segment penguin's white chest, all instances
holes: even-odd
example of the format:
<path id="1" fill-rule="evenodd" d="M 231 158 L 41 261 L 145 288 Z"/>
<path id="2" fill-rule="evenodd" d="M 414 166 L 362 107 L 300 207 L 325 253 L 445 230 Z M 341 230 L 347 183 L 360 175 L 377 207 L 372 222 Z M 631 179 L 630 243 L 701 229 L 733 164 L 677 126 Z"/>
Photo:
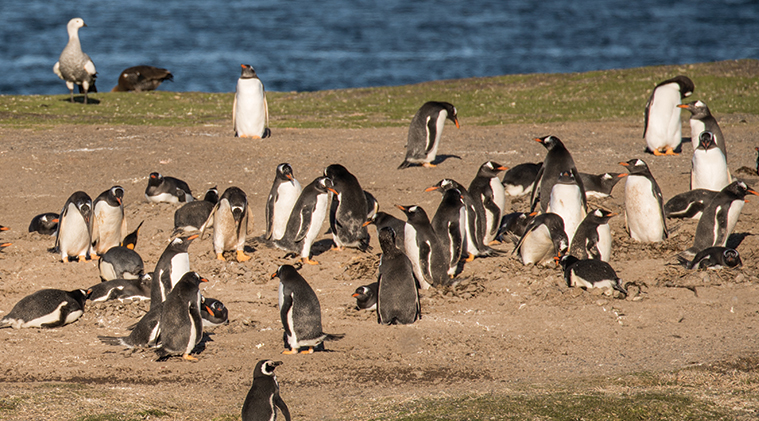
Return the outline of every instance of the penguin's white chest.
<path id="1" fill-rule="evenodd" d="M 318 235 L 327 213 L 330 196 L 328 193 L 317 194 L 316 201 L 307 232 L 303 241 L 303 248 L 301 252 L 301 257 L 309 257 L 310 253 L 310 248 L 314 241 Z"/>
<path id="2" fill-rule="evenodd" d="M 88 226 L 75 204 L 71 203 L 68 206 L 65 216 L 60 219 L 59 234 L 59 246 L 62 257 L 64 260 L 69 256 L 76 256 L 85 255 L 89 250 L 91 238 Z"/>
<path id="3" fill-rule="evenodd" d="M 632 175 L 628 175 L 625 187 L 625 200 L 626 218 L 628 229 L 632 238 L 637 241 L 642 242 L 657 242 L 664 240 L 664 222 L 662 219 L 660 205 L 658 200 L 654 193 L 651 181 L 646 176 Z"/>
<path id="4" fill-rule="evenodd" d="M 404 230 L 404 238 L 405 252 L 412 264 L 412 269 L 423 290 L 429 288 L 430 284 L 426 282 L 423 269 L 421 265 L 421 254 L 420 247 L 418 243 L 417 232 L 413 225 L 406 223 Z"/>
<path id="5" fill-rule="evenodd" d="M 554 247 L 550 232 L 547 226 L 541 225 L 536 228 L 527 234 L 520 248 L 520 254 L 524 265 L 535 264 L 549 265 L 553 260 L 552 254 Z"/>
<path id="6" fill-rule="evenodd" d="M 426 159 L 428 163 L 435 159 L 442 135 L 442 133 L 445 123 L 448 114 L 446 110 L 441 110 L 438 114 L 436 122 L 436 131 L 434 139 L 430 139 L 430 132 L 427 124 L 425 124 L 427 143 L 427 148 L 430 148 L 430 142 L 432 142 L 431 148 Z"/>
<path id="7" fill-rule="evenodd" d="M 729 184 L 727 164 L 724 156 L 719 148 L 712 148 L 708 150 L 698 149 L 694 151 L 692 159 L 691 189 L 706 189 L 714 191 L 719 191 Z"/>
<path id="8" fill-rule="evenodd" d="M 598 241 L 596 246 L 599 252 L 601 260 L 607 262 L 610 260 L 611 251 L 612 245 L 612 239 L 609 224 L 602 224 L 597 227 Z"/>
<path id="9" fill-rule="evenodd" d="M 745 204 L 745 200 L 735 200 L 731 202 L 730 207 L 728 211 L 727 224 L 727 231 L 722 244 L 715 244 L 715 246 L 719 245 L 724 247 L 729 236 L 733 231 L 741 213 L 742 209 Z M 716 234 L 714 238 L 717 238 Z"/>
<path id="10" fill-rule="evenodd" d="M 238 136 L 243 137 L 247 137 L 254 136 L 261 137 L 264 131 L 266 120 L 265 100 L 264 87 L 260 80 L 256 78 L 238 79 L 237 88 L 235 98 L 235 111 L 234 109 L 235 130 Z"/>
<path id="11" fill-rule="evenodd" d="M 171 262 L 170 277 L 171 285 L 172 290 L 176 284 L 177 284 L 184 274 L 190 271 L 189 257 L 188 253 L 177 253 L 172 257 Z M 165 293 L 168 294 L 168 291 Z M 165 301 L 165 294 L 164 299 Z"/>
<path id="12" fill-rule="evenodd" d="M 96 250 L 97 254 L 102 254 L 111 248 L 120 245 L 122 238 L 125 233 L 122 233 L 123 213 L 121 207 L 108 205 L 105 201 L 100 201 L 95 205 L 94 216 L 96 222 L 97 232 L 93 232 L 93 241 L 97 241 Z"/>
<path id="13" fill-rule="evenodd" d="M 681 128 L 680 113 L 681 109 L 676 106 L 681 103 L 679 85 L 676 83 L 670 83 L 656 88 L 649 107 L 648 122 L 645 139 L 650 150 L 654 150 L 669 147 L 676 148 L 681 142 Z"/>
<path id="14" fill-rule="evenodd" d="M 700 134 L 706 130 L 705 125 L 702 120 L 694 119 L 689 120 L 691 131 L 691 142 L 694 150 L 700 146 Z"/>
<path id="15" fill-rule="evenodd" d="M 224 199 L 219 202 L 219 207 L 214 215 L 214 249 L 217 254 L 222 253 L 226 250 L 242 250 L 246 237 L 246 227 L 240 227 L 238 236 L 238 225 L 233 216 L 233 210 L 228 201 Z M 242 208 L 243 218 L 240 223 L 245 222 L 244 213 L 246 210 Z"/>
<path id="16" fill-rule="evenodd" d="M 285 182 L 280 184 L 277 189 L 278 200 L 273 204 L 272 227 L 272 240 L 278 240 L 282 238 L 285 232 L 288 221 L 294 205 L 300 194 L 302 189 L 300 183 L 296 180 Z"/>
<path id="17" fill-rule="evenodd" d="M 569 244 L 571 243 L 577 228 L 585 216 L 583 208 L 582 193 L 578 185 L 574 184 L 555 184 L 552 189 L 548 211 L 558 214 L 564 221 L 565 231 L 567 235 Z"/>

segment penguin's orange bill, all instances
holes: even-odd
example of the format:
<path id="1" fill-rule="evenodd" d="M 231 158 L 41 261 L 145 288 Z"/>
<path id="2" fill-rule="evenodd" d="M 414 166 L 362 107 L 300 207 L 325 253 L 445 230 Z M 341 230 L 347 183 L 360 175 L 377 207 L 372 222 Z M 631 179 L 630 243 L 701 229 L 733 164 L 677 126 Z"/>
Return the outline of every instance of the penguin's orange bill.
<path id="1" fill-rule="evenodd" d="M 193 235 L 187 238 L 188 242 L 190 240 L 193 240 L 199 237 L 198 233 Z"/>
<path id="2" fill-rule="evenodd" d="M 57 218 L 56 218 L 52 220 L 52 222 L 59 223 L 59 219 Z"/>
<path id="3" fill-rule="evenodd" d="M 362 227 L 365 227 L 369 225 L 373 222 L 372 220 L 368 220 L 362 224 Z"/>
<path id="4" fill-rule="evenodd" d="M 619 162 L 619 165 L 626 166 L 626 167 L 630 165 L 631 164 L 629 164 L 626 162 Z"/>
<path id="5" fill-rule="evenodd" d="M 426 187 L 425 192 L 429 192 L 433 191 L 438 190 L 439 187 L 437 186 L 432 186 L 427 188 Z"/>
<path id="6" fill-rule="evenodd" d="M 534 141 L 541 143 L 543 143 L 543 140 L 539 138 L 534 138 Z"/>
<path id="7" fill-rule="evenodd" d="M 527 216 L 533 217 L 538 215 L 538 212 L 536 211 L 532 212 Z"/>
<path id="8" fill-rule="evenodd" d="M 459 119 L 454 119 L 455 126 L 458 128 L 460 128 L 460 126 L 458 120 Z"/>
<path id="9" fill-rule="evenodd" d="M 496 168 L 496 170 L 501 171 L 505 171 L 509 169 L 509 168 L 504 166 L 500 166 Z"/>
<path id="10" fill-rule="evenodd" d="M 201 277 L 200 276 L 200 281 L 203 282 L 209 282 L 209 280 L 205 278 Z"/>
<path id="11" fill-rule="evenodd" d="M 271 280 L 272 279 L 277 277 L 277 273 L 275 272 L 276 273 L 272 273 L 270 276 Z"/>
<path id="12" fill-rule="evenodd" d="M 331 188 L 328 188 L 329 191 L 336 195 L 338 195 L 338 193 L 335 189 Z"/>
<path id="13" fill-rule="evenodd" d="M 11 243 L 2 243 L 4 244 L 0 244 L 0 247 L 7 247 L 13 244 Z"/>
<path id="14" fill-rule="evenodd" d="M 630 174 L 626 173 L 622 173 L 617 176 L 618 178 L 622 178 L 627 176 Z"/>
<path id="15" fill-rule="evenodd" d="M 356 293 L 352 294 L 353 299 L 354 298 L 357 298 L 359 295 L 359 293 Z"/>
<path id="16" fill-rule="evenodd" d="M 6 231 L 11 229 L 9 227 L 1 226 L 0 227 L 0 231 Z"/>
<path id="17" fill-rule="evenodd" d="M 207 312 L 210 313 L 210 314 L 215 316 L 214 312 L 212 310 L 209 306 L 205 306 Z"/>
<path id="18" fill-rule="evenodd" d="M 675 107 L 680 108 L 687 109 L 688 107 L 688 105 L 686 104 L 680 104 Z"/>
<path id="19" fill-rule="evenodd" d="M 395 205 L 397 208 L 403 211 L 406 211 L 407 210 L 404 206 L 400 205 Z"/>

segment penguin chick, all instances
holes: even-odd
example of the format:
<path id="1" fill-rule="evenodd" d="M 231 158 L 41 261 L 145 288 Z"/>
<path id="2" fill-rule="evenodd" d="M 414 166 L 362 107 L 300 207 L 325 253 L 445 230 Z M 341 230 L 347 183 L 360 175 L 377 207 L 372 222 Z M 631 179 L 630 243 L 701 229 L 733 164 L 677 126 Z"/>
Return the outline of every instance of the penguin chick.
<path id="1" fill-rule="evenodd" d="M 236 250 L 237 262 L 244 262 L 250 259 L 249 255 L 245 254 L 244 249 L 248 228 L 251 218 L 246 194 L 242 189 L 233 186 L 226 189 L 206 221 L 201 228 L 201 237 L 207 227 L 214 226 L 213 240 L 214 250 L 218 260 L 224 261 L 223 252 L 229 250 Z"/>
<path id="2" fill-rule="evenodd" d="M 282 361 L 260 360 L 254 369 L 253 382 L 250 389 L 247 394 L 242 407 L 242 421 L 276 421 L 276 410 L 275 406 L 279 408 L 285 418 L 286 421 L 290 421 L 291 417 L 287 406 L 280 396 L 280 391 L 278 382 L 274 373 L 275 368 L 281 365 Z"/>
<path id="3" fill-rule="evenodd" d="M 446 118 L 450 120 L 459 128 L 460 126 L 457 117 L 457 110 L 451 103 L 431 101 L 426 103 L 417 111 L 412 120 L 409 127 L 406 156 L 403 162 L 399 165 L 398 169 L 405 169 L 416 163 L 428 168 L 437 166 L 433 162 L 436 158 Z"/>
<path id="4" fill-rule="evenodd" d="M 100 272 L 100 276 L 103 281 L 108 281 L 116 279 L 137 279 L 142 277 L 144 273 L 144 264 L 140 255 L 136 252 L 126 247 L 119 246 L 112 248 L 102 255 L 98 263 L 98 267 Z"/>
<path id="5" fill-rule="evenodd" d="M 37 232 L 43 235 L 56 235 L 58 229 L 59 219 L 59 214 L 50 212 L 51 213 L 45 213 L 35 216 L 30 223 L 28 230 L 28 232 Z"/>
<path id="6" fill-rule="evenodd" d="M 164 176 L 157 172 L 152 172 L 148 179 L 148 185 L 146 189 L 145 194 L 147 201 L 153 203 L 165 202 L 170 203 L 190 202 L 194 201 L 191 191 L 187 183 L 179 179 L 172 177 Z"/>
<path id="7" fill-rule="evenodd" d="M 64 291 L 56 289 L 43 289 L 21 299 L 6 316 L 0 319 L 0 328 L 11 327 L 15 329 L 28 328 L 53 328 L 72 323 L 79 319 L 84 312 L 86 297 L 86 292 L 82 290 Z"/>
<path id="8" fill-rule="evenodd" d="M 508 240 L 514 243 L 515 245 L 524 234 L 528 225 L 538 213 L 513 212 L 502 217 L 497 238 L 499 238 L 501 242 Z"/>
<path id="9" fill-rule="evenodd" d="M 681 193 L 671 198 L 664 206 L 664 211 L 667 218 L 688 218 L 699 219 L 705 206 L 720 192 L 706 189 L 697 189 Z"/>
<path id="10" fill-rule="evenodd" d="M 376 282 L 370 284 L 358 287 L 352 295 L 353 298 L 356 298 L 356 310 L 363 310 L 372 311 L 376 310 L 377 302 L 377 297 L 378 283 Z"/>
<path id="11" fill-rule="evenodd" d="M 560 260 L 564 273 L 564 277 L 568 287 L 597 288 L 612 288 L 624 294 L 625 298 L 628 294 L 627 292 L 621 285 L 621 281 L 612 267 L 606 262 L 599 260 L 580 260 L 571 255 L 564 255 Z"/>
<path id="12" fill-rule="evenodd" d="M 523 264 L 528 265 L 532 264 L 546 266 L 555 266 L 556 262 L 553 258 L 562 254 L 568 249 L 569 245 L 562 218 L 558 215 L 553 213 L 547 213 L 536 216 L 528 225 L 524 234 L 517 243 L 512 253 L 514 255 L 518 254 Z"/>

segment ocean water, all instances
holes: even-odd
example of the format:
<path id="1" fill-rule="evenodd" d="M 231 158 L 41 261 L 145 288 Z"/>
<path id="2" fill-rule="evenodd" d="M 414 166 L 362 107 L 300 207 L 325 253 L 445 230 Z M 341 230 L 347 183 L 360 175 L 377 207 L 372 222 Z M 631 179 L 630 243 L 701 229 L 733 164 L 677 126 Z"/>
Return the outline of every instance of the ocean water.
<path id="1" fill-rule="evenodd" d="M 176 79 L 158 89 L 176 91 L 233 92 L 242 62 L 253 65 L 269 91 L 300 91 L 409 84 L 433 80 L 525 73 L 561 73 L 664 64 L 678 64 L 759 57 L 759 2 L 752 0 L 680 1 L 668 0 L 544 0 L 422 1 L 392 0 L 339 0 L 324 2 L 293 0 L 234 0 L 220 1 L 198 0 L 93 0 L 73 1 L 28 0 L 0 2 L 0 94 L 67 94 L 66 86 L 51 70 L 67 41 L 66 24 L 72 17 L 82 17 L 88 26 L 79 30 L 82 47 L 98 67 L 98 91 L 110 91 L 122 69 L 142 63 L 171 69 Z"/>

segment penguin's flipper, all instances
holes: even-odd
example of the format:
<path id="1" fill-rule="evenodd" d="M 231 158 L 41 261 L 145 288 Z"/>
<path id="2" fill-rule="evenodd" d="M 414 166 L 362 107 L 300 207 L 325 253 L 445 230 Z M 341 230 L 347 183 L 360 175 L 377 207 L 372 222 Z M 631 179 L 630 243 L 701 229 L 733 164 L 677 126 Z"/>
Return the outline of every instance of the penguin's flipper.
<path id="1" fill-rule="evenodd" d="M 236 110 L 237 104 L 237 94 L 236 92 L 234 96 L 233 107 L 233 119 L 232 121 L 233 129 L 235 133 L 235 137 L 239 137 L 236 129 L 236 122 L 237 108 Z"/>
<path id="2" fill-rule="evenodd" d="M 541 165 L 539 169 L 536 177 L 533 186 L 530 197 L 530 213 L 534 212 L 535 208 L 536 208 L 539 197 L 540 183 L 541 185 L 542 178 L 544 171 L 544 166 Z M 536 195 L 537 192 L 537 197 Z"/>
<path id="3" fill-rule="evenodd" d="M 308 232 L 311 221 L 312 215 L 312 208 L 304 208 L 300 213 L 300 227 L 298 232 L 295 237 L 294 242 L 299 242 L 303 240 Z"/>
<path id="4" fill-rule="evenodd" d="M 243 219 L 245 221 L 241 223 L 241 227 L 243 224 L 245 228 L 245 233 L 246 235 L 250 233 L 252 231 L 254 223 L 254 219 L 252 211 L 250 207 L 246 205 L 246 215 Z M 238 235 L 239 237 L 239 232 Z"/>
<path id="5" fill-rule="evenodd" d="M 645 137 L 647 130 L 649 118 L 650 108 L 654 98 L 654 94 L 655 88 L 654 91 L 652 91 L 651 95 L 648 100 L 645 107 L 644 128 L 644 132 L 642 137 L 645 138 Z"/>
<path id="6" fill-rule="evenodd" d="M 718 229 L 714 233 L 716 235 L 712 243 L 706 247 L 717 246 L 724 246 L 727 240 L 728 231 L 727 230 L 728 224 L 730 204 L 728 203 L 728 207 L 718 206 L 716 213 L 716 221 Z"/>
<path id="7" fill-rule="evenodd" d="M 434 145 L 434 141 L 437 135 L 437 119 L 433 119 L 428 116 L 426 125 L 427 127 L 427 134 L 425 150 L 425 155 L 429 153 L 432 149 Z"/>
<path id="8" fill-rule="evenodd" d="M 588 209 L 587 206 L 587 197 L 583 182 L 576 167 L 572 167 L 571 171 L 574 178 L 581 191 L 581 196 L 583 204 L 583 209 L 586 214 Z M 660 202 L 660 208 L 661 206 L 661 200 Z"/>
<path id="9" fill-rule="evenodd" d="M 284 401 L 282 399 L 279 393 L 277 392 L 274 397 L 274 403 L 280 410 L 285 418 L 286 421 L 291 421 L 291 416 L 288 408 Z"/>
<path id="10" fill-rule="evenodd" d="M 200 231 L 199 237 L 201 240 L 203 236 L 206 229 L 213 226 L 214 218 L 214 216 L 219 207 L 219 201 L 214 207 L 209 215 L 209 216 L 202 226 L 201 226 L 199 231 Z"/>
<path id="11" fill-rule="evenodd" d="M 281 319 L 285 332 L 285 343 L 287 347 L 287 337 L 292 335 L 292 326 L 289 325 L 288 314 L 291 310 L 293 303 L 293 299 L 291 294 L 284 294 L 280 298 L 280 315 Z"/>
<path id="12" fill-rule="evenodd" d="M 486 209 L 495 215 L 500 214 L 501 210 L 495 203 L 493 200 L 492 191 L 488 190 L 488 193 L 485 194 L 485 199 L 483 204 Z M 497 234 L 499 228 L 499 224 L 493 224 L 488 234 L 493 235 Z"/>
<path id="13" fill-rule="evenodd" d="M 269 123 L 268 103 L 268 101 L 267 103 L 266 94 L 264 90 L 263 95 L 263 101 L 265 116 L 265 123 L 264 127 L 268 129 Z M 262 136 L 262 138 L 266 137 L 267 136 Z"/>

